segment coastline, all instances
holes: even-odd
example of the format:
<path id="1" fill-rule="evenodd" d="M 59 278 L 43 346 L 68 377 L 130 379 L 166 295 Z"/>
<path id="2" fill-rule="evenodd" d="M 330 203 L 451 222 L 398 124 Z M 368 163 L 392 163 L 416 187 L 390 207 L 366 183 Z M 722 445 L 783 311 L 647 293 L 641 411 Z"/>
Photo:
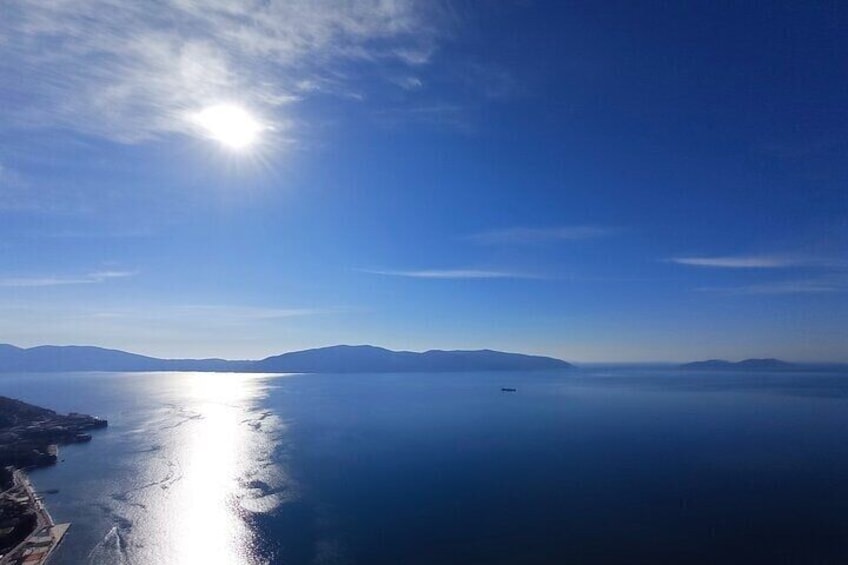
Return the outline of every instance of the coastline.
<path id="1" fill-rule="evenodd" d="M 65 415 L 15 399 L 0 396 L 0 469 L 4 485 L 9 487 L 0 494 L 0 519 L 0 546 L 6 553 L 0 557 L 0 565 L 42 565 L 47 562 L 65 536 L 70 524 L 56 524 L 24 470 L 50 466 L 57 463 L 59 445 L 90 442 L 92 437 L 89 431 L 108 427 L 106 420 L 75 412 Z M 25 536 L 16 545 L 9 547 L 19 536 Z"/>
<path id="2" fill-rule="evenodd" d="M 31 533 L 15 547 L 5 555 L 0 558 L 0 565 L 43 565 L 47 563 L 52 555 L 60 545 L 71 524 L 69 523 L 56 524 L 43 502 L 38 495 L 27 474 L 22 469 L 16 469 L 13 473 L 13 486 L 2 494 L 4 495 L 26 497 L 28 504 L 35 512 L 37 522 L 35 527 Z"/>

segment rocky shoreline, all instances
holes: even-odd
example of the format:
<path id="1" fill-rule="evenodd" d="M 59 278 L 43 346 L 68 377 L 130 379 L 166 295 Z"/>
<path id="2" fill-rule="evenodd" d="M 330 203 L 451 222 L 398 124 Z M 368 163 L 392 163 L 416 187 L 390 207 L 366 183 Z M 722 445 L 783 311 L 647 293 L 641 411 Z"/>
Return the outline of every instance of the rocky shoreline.
<path id="1" fill-rule="evenodd" d="M 107 427 L 107 420 L 77 413 L 64 415 L 14 399 L 0 396 L 0 565 L 24 563 L 29 564 L 43 564 L 55 550 L 70 524 L 55 524 L 25 475 L 24 470 L 52 465 L 58 461 L 58 445 L 91 441 L 92 436 L 86 432 Z"/>

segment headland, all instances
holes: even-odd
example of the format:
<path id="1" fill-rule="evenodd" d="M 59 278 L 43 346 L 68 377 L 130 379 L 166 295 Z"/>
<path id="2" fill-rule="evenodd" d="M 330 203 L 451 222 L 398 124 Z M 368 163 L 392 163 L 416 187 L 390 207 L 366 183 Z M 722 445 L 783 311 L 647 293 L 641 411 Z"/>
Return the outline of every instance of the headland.
<path id="1" fill-rule="evenodd" d="M 58 458 L 58 445 L 85 442 L 93 438 L 87 431 L 107 427 L 107 420 L 77 413 L 64 415 L 14 399 L 0 396 L 0 492 L 0 565 L 43 565 L 58 547 L 71 524 L 55 524 L 52 518 L 26 475 L 25 470 L 56 464 Z"/>

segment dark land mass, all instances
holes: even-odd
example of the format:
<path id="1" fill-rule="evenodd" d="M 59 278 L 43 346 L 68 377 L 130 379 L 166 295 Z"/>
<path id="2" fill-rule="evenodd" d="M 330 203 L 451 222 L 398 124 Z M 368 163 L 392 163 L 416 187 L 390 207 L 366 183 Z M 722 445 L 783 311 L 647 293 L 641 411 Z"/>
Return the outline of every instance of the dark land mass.
<path id="1" fill-rule="evenodd" d="M 539 370 L 562 369 L 572 367 L 568 362 L 548 357 L 535 356 L 486 350 L 470 351 L 453 351 L 431 350 L 422 353 L 390 350 L 371 346 L 341 346 L 330 347 L 288 353 L 255 362 L 251 369 L 263 372 L 345 373 L 350 372 L 441 372 Z"/>
<path id="2" fill-rule="evenodd" d="M 123 371 L 128 372 L 163 371 L 234 372 L 350 373 L 369 372 L 440 372 L 542 370 L 566 369 L 573 367 L 569 363 L 555 358 L 485 350 L 471 351 L 448 351 L 434 350 L 421 353 L 391 350 L 367 345 L 355 346 L 342 345 L 287 353 L 256 361 L 231 361 L 220 359 L 161 359 L 121 351 L 88 346 L 42 346 L 25 349 L 9 345 L 0 345 L 0 372 Z"/>
<path id="3" fill-rule="evenodd" d="M 681 369 L 694 370 L 717 370 L 740 371 L 761 371 L 798 370 L 805 368 L 805 366 L 772 358 L 764 359 L 747 359 L 737 362 L 732 362 L 724 360 L 708 360 L 688 363 L 681 365 Z"/>
<path id="4" fill-rule="evenodd" d="M 108 426 L 106 420 L 82 414 L 74 413 L 62 416 L 51 410 L 28 404 L 18 400 L 0 396 L 0 468 L 12 467 L 21 468 L 44 466 L 53 464 L 57 461 L 55 445 L 86 442 L 91 440 L 91 436 L 86 432 Z"/>
<path id="5" fill-rule="evenodd" d="M 86 442 L 92 440 L 87 431 L 107 427 L 107 420 L 76 413 L 61 415 L 51 410 L 28 404 L 18 400 L 0 396 L 0 555 L 4 555 L 34 533 L 36 529 L 52 526 L 43 509 L 38 508 L 24 476 L 19 470 L 56 464 L 58 445 L 62 444 Z"/>
<path id="6" fill-rule="evenodd" d="M 17 372 L 116 371 L 236 371 L 251 362 L 241 361 L 230 361 L 219 359 L 160 359 L 117 350 L 88 346 L 56 346 L 46 345 L 26 349 L 0 343 L 0 372 Z"/>

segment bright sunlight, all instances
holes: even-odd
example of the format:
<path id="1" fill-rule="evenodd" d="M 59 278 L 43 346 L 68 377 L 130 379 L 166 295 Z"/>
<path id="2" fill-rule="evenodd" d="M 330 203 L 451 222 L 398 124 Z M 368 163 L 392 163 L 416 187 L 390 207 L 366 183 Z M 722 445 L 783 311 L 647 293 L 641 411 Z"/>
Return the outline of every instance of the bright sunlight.
<path id="1" fill-rule="evenodd" d="M 246 110 L 239 106 L 228 104 L 220 104 L 207 107 L 193 115 L 193 121 L 200 126 L 207 136 L 216 140 L 226 147 L 237 150 L 243 150 L 254 144 L 258 139 L 260 132 L 264 129 L 263 125 Z"/>

